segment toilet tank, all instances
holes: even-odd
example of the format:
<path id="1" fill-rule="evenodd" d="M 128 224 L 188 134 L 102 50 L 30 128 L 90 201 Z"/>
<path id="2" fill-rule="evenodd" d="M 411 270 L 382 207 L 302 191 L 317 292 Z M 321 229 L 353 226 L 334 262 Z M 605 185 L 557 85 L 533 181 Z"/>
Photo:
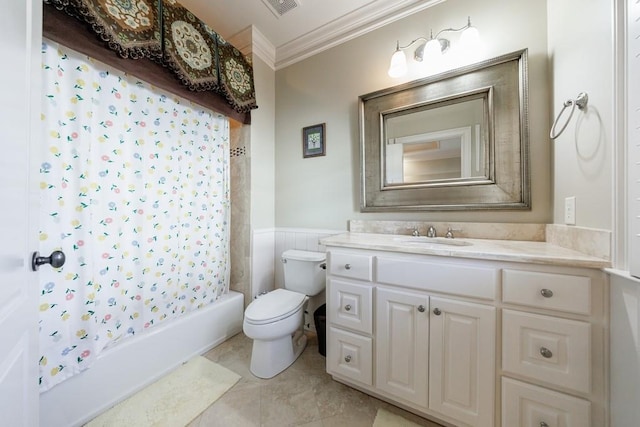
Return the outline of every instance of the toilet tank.
<path id="1" fill-rule="evenodd" d="M 282 253 L 281 259 L 283 263 L 284 277 L 284 288 L 294 291 L 302 293 L 309 296 L 317 295 L 325 289 L 326 270 L 322 267 L 326 267 L 326 253 L 297 250 L 287 250 Z"/>

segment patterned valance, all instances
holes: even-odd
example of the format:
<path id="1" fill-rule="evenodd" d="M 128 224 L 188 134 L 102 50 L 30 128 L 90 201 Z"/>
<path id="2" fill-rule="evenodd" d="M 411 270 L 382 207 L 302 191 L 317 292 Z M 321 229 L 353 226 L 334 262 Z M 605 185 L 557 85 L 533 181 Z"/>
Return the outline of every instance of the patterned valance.
<path id="1" fill-rule="evenodd" d="M 236 112 L 245 113 L 256 108 L 255 92 L 252 66 L 245 56 L 211 29 L 203 22 L 175 0 L 43 0 L 45 4 L 49 4 L 88 24 L 95 33 L 123 58 L 147 58 L 157 62 L 171 70 L 183 85 L 194 91 L 213 91 L 223 96 Z"/>

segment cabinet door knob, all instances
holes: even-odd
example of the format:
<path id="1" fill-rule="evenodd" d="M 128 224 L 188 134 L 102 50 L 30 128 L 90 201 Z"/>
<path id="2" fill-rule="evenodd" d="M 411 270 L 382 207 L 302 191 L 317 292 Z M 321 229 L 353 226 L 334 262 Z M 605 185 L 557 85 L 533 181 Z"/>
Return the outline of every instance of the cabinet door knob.
<path id="1" fill-rule="evenodd" d="M 540 292 L 543 297 L 547 298 L 551 298 L 553 295 L 553 291 L 545 288 L 546 289 L 541 289 L 541 291 Z"/>
<path id="2" fill-rule="evenodd" d="M 441 314 L 441 310 L 439 308 L 435 308 L 433 311 L 434 314 L 438 316 Z"/>
<path id="3" fill-rule="evenodd" d="M 417 309 L 418 311 L 422 313 L 423 311 L 424 313 L 426 309 L 424 305 L 419 305 Z"/>
<path id="4" fill-rule="evenodd" d="M 550 358 L 554 355 L 553 354 L 550 350 L 545 347 L 541 347 L 540 350 L 540 354 L 545 358 Z"/>
<path id="5" fill-rule="evenodd" d="M 351 355 L 347 355 L 344 359 L 346 363 L 349 363 L 350 362 L 352 358 Z"/>
<path id="6" fill-rule="evenodd" d="M 350 270 L 351 268 L 351 264 L 347 264 L 349 263 L 345 264 L 344 268 L 347 270 Z"/>
<path id="7" fill-rule="evenodd" d="M 352 307 L 350 306 L 352 305 L 347 304 L 347 306 L 346 304 L 344 308 L 345 310 L 346 311 L 350 311 Z"/>

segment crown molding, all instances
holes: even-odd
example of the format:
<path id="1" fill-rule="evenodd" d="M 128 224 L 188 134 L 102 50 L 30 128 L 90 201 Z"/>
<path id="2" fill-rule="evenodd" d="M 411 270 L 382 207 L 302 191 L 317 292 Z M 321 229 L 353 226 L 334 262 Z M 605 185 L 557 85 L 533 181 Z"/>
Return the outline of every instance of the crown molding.
<path id="1" fill-rule="evenodd" d="M 275 70 L 276 50 L 269 40 L 259 31 L 257 27 L 250 25 L 241 31 L 235 34 L 228 39 L 228 41 L 245 55 L 254 54 L 266 63 L 271 69 Z"/>
<path id="2" fill-rule="evenodd" d="M 405 0 L 396 2 L 392 5 L 375 9 L 366 6 L 331 22 L 275 49 L 275 70 L 281 69 L 338 45 L 410 15 L 434 6 L 447 0 L 430 0 L 426 1 Z"/>

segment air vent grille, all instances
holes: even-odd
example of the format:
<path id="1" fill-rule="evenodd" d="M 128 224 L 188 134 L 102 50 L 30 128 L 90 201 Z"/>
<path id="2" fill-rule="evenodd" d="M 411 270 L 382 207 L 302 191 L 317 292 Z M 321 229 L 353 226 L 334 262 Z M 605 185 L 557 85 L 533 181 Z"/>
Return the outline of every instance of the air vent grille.
<path id="1" fill-rule="evenodd" d="M 282 16 L 300 5 L 300 0 L 262 0 L 265 5 L 269 8 L 274 15 L 278 18 Z"/>

